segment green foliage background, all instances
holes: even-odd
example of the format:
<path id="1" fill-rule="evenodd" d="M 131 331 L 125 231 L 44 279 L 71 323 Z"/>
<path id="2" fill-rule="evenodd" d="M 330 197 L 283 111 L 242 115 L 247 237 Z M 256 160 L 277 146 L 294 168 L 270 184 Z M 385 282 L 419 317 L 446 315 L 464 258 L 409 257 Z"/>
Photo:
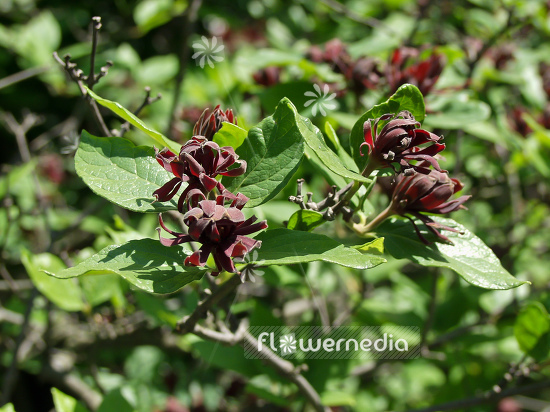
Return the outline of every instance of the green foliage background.
<path id="1" fill-rule="evenodd" d="M 393 50 L 403 44 L 433 46 L 447 58 L 445 68 L 433 91 L 425 97 L 427 115 L 422 127 L 445 135 L 446 151 L 442 167 L 465 183 L 464 193 L 473 194 L 467 210 L 452 216 L 491 247 L 509 273 L 532 284 L 505 291 L 479 289 L 467 283 L 447 267 L 428 267 L 389 257 L 386 264 L 360 271 L 322 261 L 264 268 L 262 277 L 244 287 L 230 307 L 234 318 L 249 316 L 252 325 L 320 325 L 320 304 L 333 322 L 352 307 L 347 325 L 411 325 L 424 329 L 427 350 L 422 359 L 390 362 L 327 360 L 308 361 L 307 377 L 328 405 L 345 410 L 414 410 L 481 395 L 496 386 L 513 365 L 521 361 L 529 373 L 515 375 L 510 387 L 548 383 L 550 283 L 550 133 L 543 118 L 549 114 L 548 81 L 539 68 L 550 61 L 550 18 L 546 1 L 440 1 L 420 6 L 414 1 L 344 1 L 342 10 L 329 1 L 297 0 L 203 1 L 192 33 L 187 39 L 183 14 L 189 4 L 182 0 L 102 1 L 86 3 L 61 1 L 7 0 L 0 3 L 0 131 L 2 140 L 0 190 L 0 387 L 5 393 L 14 349 L 30 299 L 33 303 L 29 319 L 28 348 L 17 362 L 17 378 L 11 399 L 17 411 L 71 411 L 94 407 L 101 411 L 168 410 L 176 404 L 191 410 L 300 410 L 306 403 L 295 387 L 260 362 L 242 358 L 242 348 L 221 346 L 189 334 L 182 337 L 171 333 L 177 321 L 192 312 L 209 280 L 198 273 L 176 275 L 167 291 L 185 276 L 203 278 L 173 295 L 154 296 L 123 282 L 114 272 L 62 281 L 44 274 L 92 260 L 94 254 L 114 244 L 131 244 L 142 238 L 156 239 L 157 215 L 130 212 L 97 196 L 82 182 L 87 180 L 73 164 L 81 129 L 101 135 L 77 89 L 52 58 L 52 51 L 70 55 L 87 74 L 89 66 L 91 16 L 101 15 L 103 25 L 95 64 L 115 63 L 93 91 L 134 111 L 142 103 L 145 85 L 165 97 L 139 114 L 146 124 L 181 143 L 191 135 L 193 112 L 218 104 L 235 109 L 241 127 L 247 130 L 274 112 L 278 102 L 285 96 L 328 137 L 325 144 L 349 160 L 330 170 L 312 132 L 304 160 L 292 178 L 305 177 L 307 190 L 322 198 L 328 181 L 343 187 L 342 168 L 353 176 L 360 133 L 352 127 L 366 110 L 387 100 L 391 93 L 385 83 L 359 96 L 350 91 L 337 98 L 338 108 L 314 117 L 304 95 L 316 83 L 330 83 L 347 90 L 345 79 L 326 64 L 313 63 L 305 57 L 310 46 L 338 38 L 347 43 L 351 57 L 370 56 L 383 67 Z M 202 35 L 224 39 L 224 61 L 203 69 L 187 58 L 177 121 L 169 128 L 181 47 L 199 40 Z M 249 211 L 279 230 L 298 208 L 285 200 L 296 191 L 291 183 L 274 199 Z M 32 112 L 41 120 L 26 132 L 31 157 L 26 160 L 10 125 L 10 113 L 20 124 Z M 266 88 L 255 83 L 251 74 L 268 66 L 283 67 L 280 83 Z M 86 400 L 61 378 L 66 372 L 89 388 L 97 397 Z M 315 229 L 319 236 L 342 238 L 344 227 L 338 222 Z M 152 144 L 149 136 L 133 127 L 124 137 L 138 144 Z M 378 191 L 364 210 L 374 216 L 387 199 Z M 526 395 L 550 407 L 548 384 Z M 503 410 L 501 399 L 463 409 L 473 411 Z M 110 128 L 120 128 L 121 119 L 107 110 L 103 112 Z M 512 400 L 523 410 L 537 410 L 524 397 Z M 346 238 L 350 245 L 364 243 L 364 239 Z M 300 122 L 301 131 L 312 130 L 305 120 Z M 386 236 L 386 251 L 391 251 L 391 236 Z M 63 373 L 50 370 L 61 361 Z M 426 265 L 427 258 L 419 254 L 416 261 Z"/>

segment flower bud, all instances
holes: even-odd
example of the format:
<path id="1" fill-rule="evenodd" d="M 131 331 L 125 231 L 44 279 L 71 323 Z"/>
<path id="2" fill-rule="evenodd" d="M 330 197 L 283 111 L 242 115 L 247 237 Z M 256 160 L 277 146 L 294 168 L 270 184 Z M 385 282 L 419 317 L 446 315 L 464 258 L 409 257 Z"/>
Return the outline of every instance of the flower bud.
<path id="1" fill-rule="evenodd" d="M 377 119 L 369 120 L 364 123 L 364 136 L 365 142 L 360 145 L 361 156 L 364 145 L 368 148 L 369 161 L 374 163 L 378 168 L 393 167 L 393 163 L 399 163 L 403 169 L 411 168 L 419 170 L 422 166 L 410 164 L 409 161 L 422 161 L 432 165 L 436 170 L 441 171 L 438 163 L 434 156 L 445 148 L 445 144 L 437 143 L 444 138 L 419 128 L 420 123 L 416 121 L 413 115 L 407 111 L 403 111 L 396 115 L 386 114 Z M 388 121 L 379 133 L 378 131 L 379 121 Z M 422 148 L 418 146 L 428 144 L 428 146 Z M 427 168 L 422 168 L 427 174 Z"/>
<path id="2" fill-rule="evenodd" d="M 463 185 L 459 180 L 450 178 L 446 172 L 441 172 L 433 170 L 426 174 L 410 170 L 409 172 L 398 175 L 395 187 L 393 193 L 390 207 L 393 212 L 409 218 L 407 215 L 411 215 L 421 220 L 436 236 L 444 241 L 452 243 L 448 238 L 440 233 L 437 229 L 443 229 L 456 232 L 456 230 L 439 224 L 426 215 L 420 214 L 423 212 L 431 214 L 446 214 L 461 209 L 466 209 L 463 205 L 471 196 L 467 195 L 451 200 L 449 200 L 454 194 L 462 189 Z M 415 223 L 415 230 L 422 241 L 427 244 L 430 244 L 420 233 Z"/>
<path id="3" fill-rule="evenodd" d="M 237 120 L 231 109 L 227 109 L 225 112 L 220 109 L 220 105 L 217 105 L 211 114 L 208 108 L 204 110 L 199 119 L 194 126 L 193 131 L 193 136 L 202 136 L 211 141 L 213 138 L 214 134 L 220 130 L 223 122 L 228 122 L 237 125 Z"/>
<path id="4" fill-rule="evenodd" d="M 238 176 L 244 173 L 246 169 L 246 161 L 240 160 L 232 147 L 221 147 L 216 143 L 209 141 L 204 136 L 195 136 L 182 146 L 178 156 L 166 148 L 156 152 L 156 161 L 175 177 L 153 193 L 157 201 L 163 202 L 172 199 L 185 181 L 189 184 L 180 196 L 178 203 L 178 210 L 182 212 L 187 196 L 192 190 L 197 189 L 206 195 L 216 187 L 221 194 L 225 191 L 225 187 L 215 177 L 219 175 L 228 176 Z M 230 169 L 235 164 L 239 166 Z"/>

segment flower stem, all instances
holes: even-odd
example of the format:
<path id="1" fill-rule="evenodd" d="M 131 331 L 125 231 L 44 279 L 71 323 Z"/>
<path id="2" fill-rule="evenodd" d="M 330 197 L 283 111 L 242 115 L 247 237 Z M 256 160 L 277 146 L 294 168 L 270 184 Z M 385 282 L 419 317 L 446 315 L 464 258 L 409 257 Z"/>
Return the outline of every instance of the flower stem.
<path id="1" fill-rule="evenodd" d="M 339 210 L 342 207 L 346 205 L 350 202 L 352 198 L 359 189 L 364 183 L 356 180 L 350 190 L 346 193 L 345 197 L 333 208 L 335 212 Z M 361 174 L 365 177 L 369 177 L 376 168 L 375 162 L 369 162 Z"/>
<path id="2" fill-rule="evenodd" d="M 373 219 L 369 223 L 362 225 L 358 224 L 354 224 L 353 227 L 356 232 L 361 235 L 371 232 L 381 223 L 386 219 L 391 216 L 395 214 L 395 211 L 392 209 L 391 204 L 389 206 Z"/>

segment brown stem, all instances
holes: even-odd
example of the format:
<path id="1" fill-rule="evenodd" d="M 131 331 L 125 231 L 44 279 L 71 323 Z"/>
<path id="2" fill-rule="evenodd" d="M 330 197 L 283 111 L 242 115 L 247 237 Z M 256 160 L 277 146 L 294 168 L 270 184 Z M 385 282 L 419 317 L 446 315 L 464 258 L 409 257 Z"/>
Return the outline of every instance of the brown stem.
<path id="1" fill-rule="evenodd" d="M 428 315 L 422 331 L 421 340 L 421 344 L 420 346 L 422 351 L 429 351 L 426 342 L 427 335 L 432 326 L 435 316 L 435 312 L 437 305 L 437 284 L 439 277 L 439 272 L 435 271 L 433 274 L 432 283 L 432 291 L 430 305 Z"/>
<path id="2" fill-rule="evenodd" d="M 11 362 L 5 375 L 2 390 L 2 395 L 0 399 L 0 405 L 5 405 L 10 399 L 13 390 L 17 381 L 18 375 L 19 352 L 22 345 L 28 332 L 28 328 L 30 321 L 30 316 L 34 305 L 34 301 L 38 293 L 37 289 L 33 289 L 27 303 L 20 334 L 17 338 Z"/>
<path id="3" fill-rule="evenodd" d="M 176 82 L 174 90 L 174 96 L 170 116 L 168 129 L 166 134 L 172 137 L 172 131 L 176 121 L 179 99 L 182 85 L 184 80 L 187 67 L 187 61 L 189 57 L 189 38 L 193 32 L 198 15 L 198 11 L 202 5 L 202 0 L 193 0 L 182 17 L 182 33 L 180 38 L 180 42 L 182 45 L 179 55 L 179 70 L 176 77 Z"/>
<path id="4" fill-rule="evenodd" d="M 477 65 L 483 56 L 498 40 L 504 34 L 513 27 L 514 19 L 514 8 L 508 10 L 508 18 L 506 24 L 502 28 L 483 44 L 482 48 L 478 52 L 473 59 L 468 62 L 468 70 L 466 80 L 463 87 L 465 89 L 470 85 L 475 69 Z"/>
<path id="5" fill-rule="evenodd" d="M 5 77 L 0 80 L 0 89 L 7 87 L 19 82 L 35 76 L 43 73 L 49 70 L 51 68 L 47 66 L 43 66 L 39 67 L 36 67 L 24 70 L 14 74 Z"/>
<path id="6" fill-rule="evenodd" d="M 334 206 L 333 210 L 336 212 L 338 210 L 342 207 L 348 205 L 351 200 L 355 194 L 359 189 L 362 185 L 364 183 L 356 180 L 350 190 L 348 190 L 345 196 L 338 204 Z M 370 161 L 366 166 L 362 173 L 361 173 L 363 177 L 368 177 L 376 170 L 377 166 L 374 162 Z"/>
<path id="7" fill-rule="evenodd" d="M 260 352 L 257 339 L 249 333 L 245 331 L 244 336 L 244 342 L 247 344 L 246 349 L 253 352 L 271 366 L 276 369 L 279 373 L 290 381 L 294 383 L 318 412 L 330 412 L 329 408 L 324 406 L 318 393 L 309 382 L 297 369 L 292 363 L 279 357 L 265 346 Z"/>
<path id="8" fill-rule="evenodd" d="M 104 136 L 108 137 L 112 136 L 100 112 L 96 102 L 91 97 L 87 95 L 86 89 L 84 87 L 83 81 L 76 72 L 76 66 L 74 63 L 70 63 L 70 55 L 65 56 L 65 60 L 60 58 L 57 52 L 53 52 L 53 56 L 56 61 L 60 64 L 69 75 L 72 80 L 77 84 L 82 95 L 91 108 L 94 119 Z"/>
<path id="9" fill-rule="evenodd" d="M 462 399 L 426 408 L 413 410 L 409 410 L 409 412 L 435 412 L 455 410 L 459 409 L 464 410 L 470 410 L 472 407 L 491 402 L 495 402 L 504 398 L 520 394 L 524 394 L 532 392 L 536 392 L 550 387 L 550 380 L 543 381 L 520 387 L 511 388 L 496 394 L 492 391 L 477 397 Z"/>
<path id="10" fill-rule="evenodd" d="M 193 331 L 195 326 L 199 320 L 205 317 L 208 310 L 214 306 L 233 291 L 242 283 L 239 275 L 233 275 L 232 277 L 221 285 L 207 298 L 198 304 L 192 314 L 182 319 L 176 326 L 176 331 L 181 334 L 185 334 Z"/>
<path id="11" fill-rule="evenodd" d="M 354 229 L 360 234 L 365 234 L 371 232 L 381 223 L 386 219 L 391 216 L 395 214 L 390 204 L 389 206 L 371 221 L 365 225 L 354 225 Z"/>
<path id="12" fill-rule="evenodd" d="M 89 89 L 92 90 L 95 83 L 95 58 L 97 50 L 98 34 L 101 27 L 101 17 L 97 16 L 92 18 L 92 50 L 90 58 L 90 72 L 88 76 L 87 83 Z"/>
<path id="13" fill-rule="evenodd" d="M 333 10 L 337 12 L 358 23 L 366 25 L 370 27 L 374 27 L 383 28 L 387 33 L 392 35 L 396 35 L 395 31 L 387 25 L 379 20 L 372 17 L 363 17 L 350 10 L 344 5 L 340 3 L 335 0 L 322 0 L 320 1 Z"/>

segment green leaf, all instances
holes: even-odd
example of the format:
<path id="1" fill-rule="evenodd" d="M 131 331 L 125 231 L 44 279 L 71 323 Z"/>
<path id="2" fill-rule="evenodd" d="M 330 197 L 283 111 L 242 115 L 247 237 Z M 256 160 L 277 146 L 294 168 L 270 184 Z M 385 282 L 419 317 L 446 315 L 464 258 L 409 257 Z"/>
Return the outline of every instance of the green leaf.
<path id="1" fill-rule="evenodd" d="M 37 166 L 38 160 L 37 158 L 30 159 L 32 160 L 21 165 L 13 167 L 6 175 L 0 177 L 0 199 L 4 198 L 8 192 L 8 191 L 13 194 L 17 192 L 17 184 L 23 181 L 28 177 L 31 176 Z"/>
<path id="2" fill-rule="evenodd" d="M 354 172 L 359 172 L 358 168 L 353 159 L 344 148 L 340 143 L 339 139 L 336 133 L 329 121 L 325 122 L 325 133 L 329 139 L 333 144 L 335 146 L 336 150 L 341 162 L 348 167 Z"/>
<path id="3" fill-rule="evenodd" d="M 279 228 L 261 233 L 255 238 L 262 241 L 262 245 L 258 252 L 255 264 L 262 266 L 295 264 L 316 261 L 324 261 L 356 269 L 365 269 L 374 267 L 387 261 L 383 257 L 369 254 L 364 254 L 353 248 L 346 247 L 337 241 L 323 235 L 307 232 Z"/>
<path id="4" fill-rule="evenodd" d="M 52 388 L 51 391 L 56 412 L 86 412 L 89 410 L 84 407 L 81 403 L 74 398 L 62 392 L 56 388 Z"/>
<path id="5" fill-rule="evenodd" d="M 406 110 L 412 113 L 417 121 L 422 122 L 425 116 L 425 109 L 424 100 L 422 94 L 416 86 L 409 84 L 404 84 L 385 102 L 377 105 L 372 108 L 361 116 L 357 122 L 353 126 L 350 136 L 350 140 L 351 152 L 354 159 L 360 170 L 364 169 L 368 156 L 360 156 L 360 146 L 364 141 L 363 124 L 369 119 L 375 119 L 387 113 L 392 113 L 396 114 L 401 111 Z"/>
<path id="6" fill-rule="evenodd" d="M 430 104 L 430 109 L 436 112 L 427 116 L 423 126 L 430 128 L 439 128 L 448 130 L 457 129 L 462 129 L 466 124 L 471 128 L 473 123 L 484 121 L 490 117 L 491 111 L 489 105 L 481 101 L 475 100 L 470 100 L 468 96 L 464 95 L 459 95 L 452 98 L 443 100 L 438 104 Z"/>
<path id="7" fill-rule="evenodd" d="M 101 304 L 123 293 L 120 284 L 120 280 L 116 275 L 110 274 L 104 274 L 106 275 L 84 276 L 79 279 L 83 294 L 87 302 L 93 307 Z"/>
<path id="8" fill-rule="evenodd" d="M 8 403 L 1 407 L 0 408 L 0 412 L 16 412 L 14 407 L 12 403 Z"/>
<path id="9" fill-rule="evenodd" d="M 544 306 L 539 302 L 530 302 L 527 306 L 523 307 L 517 317 L 514 327 L 514 334 L 522 351 L 538 359 L 542 359 L 548 356 L 550 348 L 549 344 L 550 342 L 549 334 L 550 328 L 550 316 Z"/>
<path id="10" fill-rule="evenodd" d="M 163 86 L 176 76 L 179 68 L 179 61 L 175 54 L 166 54 L 168 55 L 153 56 L 142 62 L 139 66 L 135 67 L 136 71 L 136 80 L 141 84 L 146 84 L 150 86 L 155 85 Z"/>
<path id="11" fill-rule="evenodd" d="M 135 6 L 133 13 L 133 18 L 142 33 L 146 33 L 150 30 L 166 23 L 176 14 L 175 5 L 187 2 L 175 2 L 172 0 L 143 0 Z M 184 10 L 179 10 L 180 12 Z"/>
<path id="12" fill-rule="evenodd" d="M 341 391 L 334 391 L 322 392 L 321 397 L 322 403 L 327 406 L 332 406 L 336 407 L 341 406 L 347 406 L 352 407 L 356 406 L 356 399 L 354 395 L 350 393 Z"/>
<path id="13" fill-rule="evenodd" d="M 102 98 L 85 86 L 88 94 L 101 105 L 109 109 L 126 121 L 141 130 L 154 140 L 158 144 L 162 147 L 167 147 L 176 152 L 179 152 L 180 145 L 177 143 L 169 139 L 160 133 L 150 128 L 131 112 L 118 103 Z"/>
<path id="14" fill-rule="evenodd" d="M 97 412 L 110 412 L 114 411 L 121 412 L 133 412 L 136 410 L 126 399 L 123 395 L 120 388 L 118 388 L 111 391 L 105 395 L 103 400 L 101 404 L 97 410 Z"/>
<path id="15" fill-rule="evenodd" d="M 375 255 L 382 255 L 384 252 L 384 238 L 382 237 L 374 240 L 370 242 L 360 245 L 355 246 L 353 247 L 363 253 L 367 253 Z"/>
<path id="16" fill-rule="evenodd" d="M 116 137 L 104 138 L 91 135 L 83 130 L 78 150 L 75 156 L 75 164 L 76 172 L 95 193 L 124 208 L 139 212 L 158 212 L 177 209 L 177 204 L 175 200 L 163 203 L 154 202 L 153 192 L 173 177 L 158 164 L 154 157 L 154 149 L 146 146 L 136 146 L 127 139 Z"/>
<path id="17" fill-rule="evenodd" d="M 328 147 L 321 132 L 317 127 L 313 125 L 309 119 L 298 115 L 297 120 L 298 127 L 305 140 L 306 144 L 314 151 L 325 166 L 335 173 L 346 178 L 368 183 L 372 180 L 365 177 L 360 174 L 348 169 L 342 162 L 338 156 Z"/>
<path id="18" fill-rule="evenodd" d="M 135 286 L 150 293 L 166 294 L 176 292 L 190 282 L 201 279 L 207 269 L 193 266 L 182 266 L 188 252 L 181 247 L 164 247 L 158 240 L 148 239 L 131 240 L 123 245 L 112 245 L 107 247 L 74 267 L 56 272 L 45 272 L 59 279 L 64 279 L 87 275 L 92 275 L 112 273 L 119 275 Z"/>
<path id="19" fill-rule="evenodd" d="M 62 260 L 56 256 L 48 253 L 33 255 L 28 251 L 23 249 L 21 253 L 21 261 L 33 283 L 42 294 L 57 306 L 62 309 L 68 311 L 81 311 L 86 305 L 82 298 L 82 292 L 76 280 L 62 280 L 53 278 L 45 274 L 44 271 L 62 271 L 66 267 Z"/>
<path id="20" fill-rule="evenodd" d="M 213 137 L 213 141 L 221 147 L 230 146 L 236 149 L 244 142 L 247 136 L 247 131 L 231 123 L 227 122 L 223 122 L 221 129 L 216 132 Z"/>
<path id="21" fill-rule="evenodd" d="M 384 244 L 387 252 L 397 259 L 405 258 L 424 266 L 445 267 L 454 270 L 465 280 L 475 286 L 488 289 L 511 289 L 530 282 L 517 280 L 507 270 L 503 268 L 499 260 L 488 246 L 480 239 L 463 226 L 451 219 L 431 216 L 437 223 L 456 229 L 461 233 L 442 231 L 455 245 L 451 245 L 437 242 L 435 236 L 428 234 L 420 220 L 416 222 L 425 238 L 435 242 L 428 246 L 421 242 L 417 235 L 411 222 L 394 218 L 387 220 L 375 231 L 386 238 Z"/>
<path id="22" fill-rule="evenodd" d="M 310 231 L 326 222 L 321 213 L 315 211 L 309 210 L 301 210 L 296 211 L 288 220 L 287 228 L 291 230 L 306 231 Z"/>
<path id="23" fill-rule="evenodd" d="M 291 102 L 286 98 L 281 100 L 273 115 L 263 120 L 256 126 L 250 129 L 248 137 L 236 152 L 240 158 L 247 160 L 247 170 L 243 175 L 236 177 L 224 177 L 223 182 L 227 189 L 234 193 L 240 192 L 250 198 L 247 207 L 257 206 L 273 198 L 288 182 L 297 169 L 303 156 L 304 150 L 304 143 L 297 125 L 297 111 Z"/>

